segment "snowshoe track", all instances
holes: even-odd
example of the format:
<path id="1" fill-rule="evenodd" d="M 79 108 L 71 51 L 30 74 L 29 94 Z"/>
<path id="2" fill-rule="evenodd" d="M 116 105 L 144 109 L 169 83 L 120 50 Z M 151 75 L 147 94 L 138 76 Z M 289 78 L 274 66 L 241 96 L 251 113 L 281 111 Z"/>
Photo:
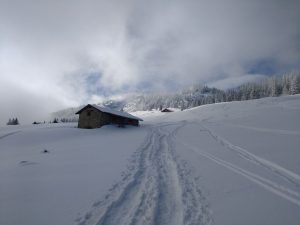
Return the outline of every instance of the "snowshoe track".
<path id="1" fill-rule="evenodd" d="M 167 123 L 156 126 L 150 127 L 148 134 L 141 147 L 135 153 L 128 169 L 123 175 L 123 179 L 112 188 L 102 201 L 96 202 L 92 211 L 86 214 L 86 216 L 77 220 L 79 225 L 85 225 L 89 224 L 98 225 L 137 225 L 141 224 L 158 225 L 162 224 L 167 225 L 199 225 L 203 224 L 208 225 L 213 223 L 210 211 L 203 196 L 194 179 L 188 174 L 189 172 L 184 163 L 177 158 L 174 153 L 174 139 L 177 131 L 186 124 L 184 121 L 180 123 Z"/>

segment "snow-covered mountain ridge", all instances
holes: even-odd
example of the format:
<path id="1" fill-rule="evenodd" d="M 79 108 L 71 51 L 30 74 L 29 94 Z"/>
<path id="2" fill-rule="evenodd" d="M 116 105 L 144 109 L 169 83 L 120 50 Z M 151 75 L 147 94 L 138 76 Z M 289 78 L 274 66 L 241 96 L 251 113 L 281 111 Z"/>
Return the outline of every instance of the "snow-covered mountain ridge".
<path id="1" fill-rule="evenodd" d="M 255 82 L 249 83 L 227 90 L 222 90 L 215 88 L 211 88 L 204 85 L 195 85 L 184 90 L 173 93 L 157 94 L 136 94 L 125 97 L 121 100 L 111 100 L 111 99 L 98 103 L 103 106 L 117 110 L 123 110 L 127 112 L 143 111 L 147 111 L 155 109 L 170 108 L 177 108 L 182 110 L 195 107 L 202 105 L 223 102 L 240 101 L 245 100 L 256 99 L 273 96 L 287 95 L 291 95 L 300 93 L 300 72 L 295 72 L 293 73 L 269 78 Z M 79 110 L 82 106 L 75 108 L 71 108 L 59 111 L 52 114 L 52 118 L 67 118 L 72 120 L 78 117 L 74 116 L 75 112 Z"/>

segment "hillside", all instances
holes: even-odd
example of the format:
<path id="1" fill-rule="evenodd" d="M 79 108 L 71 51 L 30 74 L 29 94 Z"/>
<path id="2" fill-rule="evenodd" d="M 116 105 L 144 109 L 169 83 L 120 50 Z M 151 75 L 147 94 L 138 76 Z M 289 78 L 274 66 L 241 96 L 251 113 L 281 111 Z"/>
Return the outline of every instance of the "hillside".
<path id="1" fill-rule="evenodd" d="M 18 224 L 33 225 L 72 224 L 76 225 L 99 224 L 153 224 L 180 225 L 193 224 L 242 225 L 278 224 L 297 225 L 300 220 L 300 118 L 300 95 L 275 97 L 237 102 L 211 104 L 172 113 L 150 112 L 135 112 L 145 120 L 140 127 L 131 127 L 121 128 L 110 126 L 92 130 L 76 129 L 76 123 L 62 124 L 47 124 L 7 127 L 0 128 L 0 175 L 1 179 L 0 198 L 0 224 L 20 225 Z M 49 153 L 42 153 L 46 149 Z"/>
<path id="2" fill-rule="evenodd" d="M 120 100 L 109 99 L 102 102 L 96 103 L 106 107 L 118 110 L 123 110 L 127 112 L 146 111 L 172 107 L 183 110 L 203 105 L 224 102 L 239 101 L 264 98 L 265 97 L 276 97 L 282 95 L 292 95 L 300 93 L 300 72 L 295 71 L 281 76 L 275 76 L 259 80 L 259 81 L 247 83 L 241 85 L 237 87 L 225 90 L 221 90 L 213 87 L 209 87 L 205 85 L 197 84 L 183 90 L 169 93 L 143 94 L 135 94 L 129 95 Z M 71 108 L 52 113 L 51 117 L 54 118 L 65 119 L 73 121 L 77 119 L 76 113 L 82 106 L 75 108 Z"/>

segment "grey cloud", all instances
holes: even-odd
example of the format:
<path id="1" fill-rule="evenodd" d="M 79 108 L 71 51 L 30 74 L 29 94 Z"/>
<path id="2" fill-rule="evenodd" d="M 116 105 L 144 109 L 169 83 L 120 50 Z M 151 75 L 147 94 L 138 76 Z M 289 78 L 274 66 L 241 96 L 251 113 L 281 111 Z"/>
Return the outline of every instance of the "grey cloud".
<path id="1" fill-rule="evenodd" d="M 236 84 L 246 80 L 250 80 L 258 74 L 265 76 L 272 72 L 279 73 L 292 69 L 299 68 L 300 54 L 300 16 L 298 12 L 300 1 L 258 0 L 249 1 L 233 0 L 224 1 L 182 0 L 165 1 L 123 0 L 102 1 L 96 0 L 78 0 L 46 1 L 30 0 L 26 1 L 16 0 L 1 0 L 0 8 L 0 88 L 3 93 L 0 97 L 1 105 L 20 101 L 29 106 L 33 100 L 39 103 L 44 116 L 48 112 L 63 107 L 98 100 L 107 95 L 120 95 L 132 92 L 169 90 L 199 82 L 228 86 Z M 0 120 L 6 120 L 8 115 L 22 111 L 25 107 L 19 109 L 7 107 L 2 112 Z"/>

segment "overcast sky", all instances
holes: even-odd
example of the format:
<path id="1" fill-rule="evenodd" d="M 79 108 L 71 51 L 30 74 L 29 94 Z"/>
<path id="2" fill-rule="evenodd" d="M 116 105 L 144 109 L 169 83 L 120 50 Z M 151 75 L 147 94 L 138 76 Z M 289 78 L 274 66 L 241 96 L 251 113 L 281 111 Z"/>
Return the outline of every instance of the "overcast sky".
<path id="1" fill-rule="evenodd" d="M 20 121 L 30 122 L 36 119 L 43 119 L 51 112 L 66 107 L 98 101 L 107 96 L 119 96 L 134 92 L 140 93 L 146 92 L 175 90 L 198 82 L 216 86 L 220 88 L 227 88 L 259 77 L 282 73 L 299 67 L 300 57 L 300 0 L 203 0 L 105 0 L 0 0 L 0 124 L 4 124 L 10 117 L 18 117 Z"/>

